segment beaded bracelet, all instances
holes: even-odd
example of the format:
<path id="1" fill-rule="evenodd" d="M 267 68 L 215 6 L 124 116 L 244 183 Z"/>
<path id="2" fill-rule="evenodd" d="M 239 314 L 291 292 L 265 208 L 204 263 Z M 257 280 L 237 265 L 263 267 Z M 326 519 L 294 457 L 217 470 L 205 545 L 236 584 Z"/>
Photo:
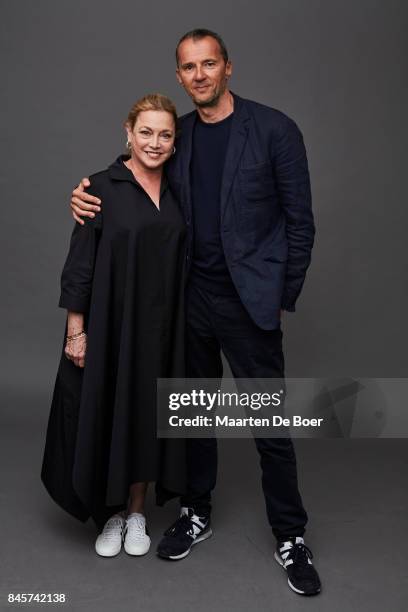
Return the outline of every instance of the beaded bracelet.
<path id="1" fill-rule="evenodd" d="M 67 342 L 70 341 L 78 339 L 87 335 L 85 331 L 81 331 L 81 332 L 75 334 L 69 335 L 68 334 L 66 338 Z"/>

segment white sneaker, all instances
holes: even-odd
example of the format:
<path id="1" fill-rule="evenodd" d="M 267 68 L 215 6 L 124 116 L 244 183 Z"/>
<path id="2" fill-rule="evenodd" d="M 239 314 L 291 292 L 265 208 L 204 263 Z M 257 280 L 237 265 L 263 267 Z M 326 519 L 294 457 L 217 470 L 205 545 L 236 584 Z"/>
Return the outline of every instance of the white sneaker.
<path id="1" fill-rule="evenodd" d="M 105 524 L 103 530 L 96 540 L 95 549 L 98 555 L 106 557 L 112 557 L 118 554 L 121 550 L 123 533 L 125 528 L 126 521 L 121 514 L 114 514 Z"/>
<path id="2" fill-rule="evenodd" d="M 143 514 L 139 513 L 132 513 L 127 517 L 125 530 L 124 545 L 125 551 L 130 555 L 135 555 L 137 556 L 146 554 L 149 550 L 151 541 L 149 536 L 146 533 L 146 520 Z"/>

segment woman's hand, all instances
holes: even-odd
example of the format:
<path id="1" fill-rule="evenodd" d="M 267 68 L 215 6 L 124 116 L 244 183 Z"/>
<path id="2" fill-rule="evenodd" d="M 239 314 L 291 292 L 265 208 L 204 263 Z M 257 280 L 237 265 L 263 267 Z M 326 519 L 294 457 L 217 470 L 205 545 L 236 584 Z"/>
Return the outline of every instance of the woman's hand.
<path id="1" fill-rule="evenodd" d="M 75 220 L 82 225 L 85 223 L 81 217 L 95 217 L 95 212 L 100 212 L 100 206 L 101 202 L 100 199 L 85 192 L 84 189 L 90 186 L 90 182 L 88 178 L 83 178 L 77 188 L 73 190 L 71 198 L 71 204 L 72 214 Z"/>
<path id="2" fill-rule="evenodd" d="M 71 339 L 67 338 L 65 349 L 65 356 L 70 360 L 78 367 L 83 368 L 85 364 L 86 344 L 87 337 L 85 333 L 77 338 Z"/>
<path id="3" fill-rule="evenodd" d="M 85 363 L 86 344 L 87 338 L 84 328 L 84 314 L 71 311 L 68 311 L 67 316 L 67 333 L 65 351 L 65 356 L 77 366 L 83 368 Z"/>

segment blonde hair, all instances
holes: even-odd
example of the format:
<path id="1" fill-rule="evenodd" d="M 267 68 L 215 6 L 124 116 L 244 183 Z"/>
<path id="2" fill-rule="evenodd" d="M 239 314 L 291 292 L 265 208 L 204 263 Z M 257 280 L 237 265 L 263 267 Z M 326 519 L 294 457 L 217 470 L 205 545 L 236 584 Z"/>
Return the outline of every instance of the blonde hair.
<path id="1" fill-rule="evenodd" d="M 146 95 L 137 101 L 130 110 L 126 122 L 125 120 L 124 126 L 130 126 L 131 130 L 133 130 L 138 116 L 141 112 L 153 110 L 154 111 L 164 111 L 170 113 L 174 120 L 176 130 L 177 132 L 177 123 L 178 121 L 176 108 L 173 102 L 167 97 L 159 93 L 155 93 Z"/>

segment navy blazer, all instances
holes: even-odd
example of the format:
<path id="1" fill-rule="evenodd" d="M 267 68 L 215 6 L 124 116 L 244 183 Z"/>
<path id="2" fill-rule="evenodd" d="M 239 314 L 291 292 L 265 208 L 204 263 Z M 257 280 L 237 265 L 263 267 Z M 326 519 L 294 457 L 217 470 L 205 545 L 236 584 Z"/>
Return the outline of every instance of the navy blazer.
<path id="1" fill-rule="evenodd" d="M 306 271 L 310 263 L 315 230 L 311 204 L 311 192 L 307 158 L 301 132 L 294 121 L 280 111 L 232 94 L 234 98 L 234 112 L 222 180 L 220 232 L 227 265 L 242 302 L 253 320 L 260 328 L 269 330 L 279 327 L 281 309 L 293 311 L 305 279 Z M 167 173 L 173 190 L 180 202 L 188 229 L 188 260 L 190 264 L 194 239 L 193 233 L 190 169 L 193 129 L 197 116 L 196 110 L 180 118 L 181 133 L 176 144 L 177 152 L 168 164 Z"/>

